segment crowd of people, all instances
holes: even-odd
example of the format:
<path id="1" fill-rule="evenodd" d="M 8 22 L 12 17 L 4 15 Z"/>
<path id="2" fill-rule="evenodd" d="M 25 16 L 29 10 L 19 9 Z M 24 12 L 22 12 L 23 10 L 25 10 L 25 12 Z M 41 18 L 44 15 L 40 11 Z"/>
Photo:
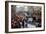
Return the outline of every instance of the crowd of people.
<path id="1" fill-rule="evenodd" d="M 28 18 L 26 18 L 25 16 L 22 15 L 16 15 L 15 16 L 11 18 L 11 26 L 12 28 L 24 28 L 27 27 L 28 24 L 27 23 L 28 22 Z M 34 24 L 36 25 L 36 27 L 41 27 L 41 11 L 38 10 L 38 11 L 36 11 L 32 13 L 32 18 L 33 19 L 32 22 Z M 39 11 L 39 12 L 38 11 Z"/>
<path id="2" fill-rule="evenodd" d="M 11 27 L 14 28 L 24 28 L 24 24 L 27 23 L 23 21 L 26 21 L 25 17 L 17 15 L 15 17 L 11 18 Z"/>
<path id="3" fill-rule="evenodd" d="M 12 6 L 12 12 L 11 12 L 12 14 L 11 15 L 12 17 L 11 17 L 11 28 L 27 28 L 30 27 L 32 25 L 32 26 L 35 25 L 36 27 L 41 27 L 41 7 L 35 7 L 35 6 L 31 6 L 31 7 L 30 6 L 17 6 L 17 7 L 16 6 Z M 28 26 L 30 24 L 30 26 Z M 17 9 L 17 10 L 14 10 Z M 21 8 L 19 9 L 19 8 Z M 15 15 L 14 14 L 15 14 Z M 33 25 L 32 25 L 33 24 Z"/>

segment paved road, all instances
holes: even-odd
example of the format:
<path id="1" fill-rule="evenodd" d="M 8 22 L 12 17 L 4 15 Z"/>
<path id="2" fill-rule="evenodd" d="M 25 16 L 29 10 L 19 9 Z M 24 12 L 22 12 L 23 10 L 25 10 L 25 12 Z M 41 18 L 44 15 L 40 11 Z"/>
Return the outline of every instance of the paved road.
<path id="1" fill-rule="evenodd" d="M 25 28 L 35 28 L 36 26 L 31 22 L 26 23 L 24 23 L 28 25 L 25 25 Z"/>

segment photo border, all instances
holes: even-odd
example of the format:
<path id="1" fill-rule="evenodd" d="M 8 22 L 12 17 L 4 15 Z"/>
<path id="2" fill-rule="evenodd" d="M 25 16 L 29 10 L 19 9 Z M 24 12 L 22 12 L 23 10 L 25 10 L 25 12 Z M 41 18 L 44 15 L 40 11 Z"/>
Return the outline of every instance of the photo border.
<path id="1" fill-rule="evenodd" d="M 45 3 L 35 2 L 28 2 L 16 1 L 5 1 L 5 32 L 8 33 L 14 33 L 25 32 L 34 32 L 41 31 L 45 31 Z M 28 3 L 33 4 L 43 4 L 44 6 L 44 29 L 42 30 L 35 30 L 25 31 L 21 31 L 9 32 L 8 29 L 8 13 L 9 15 L 8 10 L 8 5 L 10 2 L 13 3 L 26 3 L 30 4 Z"/>

